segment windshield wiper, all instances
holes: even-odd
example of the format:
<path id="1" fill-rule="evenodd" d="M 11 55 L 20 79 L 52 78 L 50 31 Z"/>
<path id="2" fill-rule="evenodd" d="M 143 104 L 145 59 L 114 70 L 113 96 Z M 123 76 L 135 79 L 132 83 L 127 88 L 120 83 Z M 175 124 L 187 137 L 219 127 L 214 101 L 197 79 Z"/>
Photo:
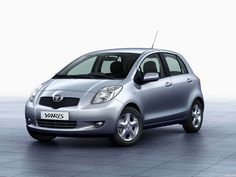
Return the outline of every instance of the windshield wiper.
<path id="1" fill-rule="evenodd" d="M 87 75 L 94 77 L 106 78 L 111 79 L 115 79 L 115 77 L 106 75 L 107 74 L 101 73 L 91 73 Z"/>
<path id="2" fill-rule="evenodd" d="M 66 78 L 70 79 L 83 78 L 93 78 L 93 77 L 86 74 L 84 75 L 56 75 L 52 78 L 57 79 L 65 79 L 63 78 L 67 79 Z"/>
<path id="3" fill-rule="evenodd" d="M 116 77 L 109 76 L 103 73 L 91 73 L 89 74 L 72 75 L 61 75 L 59 74 L 54 76 L 53 78 L 56 79 L 68 79 L 66 78 L 70 79 L 83 78 L 89 78 L 93 79 L 98 78 L 102 78 L 113 79 Z"/>

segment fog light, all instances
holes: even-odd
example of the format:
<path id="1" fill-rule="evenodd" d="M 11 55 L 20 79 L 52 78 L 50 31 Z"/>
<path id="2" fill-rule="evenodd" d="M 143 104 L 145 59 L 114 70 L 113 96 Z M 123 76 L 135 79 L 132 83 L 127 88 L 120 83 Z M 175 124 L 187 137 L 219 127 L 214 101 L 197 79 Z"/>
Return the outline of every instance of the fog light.
<path id="1" fill-rule="evenodd" d="M 32 121 L 29 117 L 27 120 L 27 125 L 33 124 L 32 123 Z"/>
<path id="2" fill-rule="evenodd" d="M 103 126 L 104 122 L 102 121 L 98 121 L 100 122 L 95 122 L 94 125 L 95 128 L 98 128 Z"/>

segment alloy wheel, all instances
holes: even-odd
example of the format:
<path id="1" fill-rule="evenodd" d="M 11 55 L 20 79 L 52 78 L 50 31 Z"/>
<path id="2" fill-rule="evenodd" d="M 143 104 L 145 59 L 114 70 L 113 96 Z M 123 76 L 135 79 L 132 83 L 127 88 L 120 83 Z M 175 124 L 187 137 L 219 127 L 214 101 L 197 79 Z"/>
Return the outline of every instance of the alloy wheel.
<path id="1" fill-rule="evenodd" d="M 124 141 L 131 141 L 138 135 L 139 129 L 139 123 L 137 118 L 134 114 L 130 113 L 126 113 L 119 119 L 117 128 L 118 134 Z"/>
<path id="2" fill-rule="evenodd" d="M 193 106 L 192 111 L 192 125 L 196 128 L 198 128 L 201 123 L 202 119 L 202 112 L 200 106 L 199 108 L 199 104 L 198 106 L 197 104 Z"/>

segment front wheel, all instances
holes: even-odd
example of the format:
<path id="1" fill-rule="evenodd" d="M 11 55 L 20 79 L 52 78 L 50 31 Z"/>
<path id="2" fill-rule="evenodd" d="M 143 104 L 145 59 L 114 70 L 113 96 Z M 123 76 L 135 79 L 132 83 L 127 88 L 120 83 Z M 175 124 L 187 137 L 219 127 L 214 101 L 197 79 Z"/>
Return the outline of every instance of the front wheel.
<path id="1" fill-rule="evenodd" d="M 187 122 L 182 125 L 185 131 L 185 132 L 190 133 L 195 133 L 199 131 L 202 125 L 203 119 L 203 107 L 202 103 L 197 100 L 196 99 L 192 105 L 191 109 L 187 118 Z"/>
<path id="2" fill-rule="evenodd" d="M 29 135 L 33 138 L 39 141 L 44 142 L 48 142 L 56 138 L 56 136 L 50 135 L 48 135 L 40 134 L 30 130 L 31 129 L 27 128 Z"/>
<path id="3" fill-rule="evenodd" d="M 121 146 L 129 146 L 135 144 L 140 137 L 142 133 L 143 128 L 142 117 L 140 113 L 134 108 L 130 107 L 126 107 L 122 112 L 117 122 L 116 132 L 115 133 L 112 137 L 113 142 Z"/>

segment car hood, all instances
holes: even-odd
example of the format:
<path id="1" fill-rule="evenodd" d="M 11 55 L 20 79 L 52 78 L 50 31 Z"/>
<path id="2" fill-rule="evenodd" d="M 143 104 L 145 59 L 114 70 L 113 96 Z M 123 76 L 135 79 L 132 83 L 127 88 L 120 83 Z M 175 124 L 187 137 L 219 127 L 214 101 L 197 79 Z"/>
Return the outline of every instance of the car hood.
<path id="1" fill-rule="evenodd" d="M 123 81 L 121 80 L 113 80 L 87 79 L 52 79 L 48 81 L 47 81 L 43 87 L 42 86 L 42 90 L 51 91 L 59 91 L 57 90 L 66 91 L 70 91 L 87 92 L 97 92 L 102 88 L 107 86 L 118 85 Z"/>

